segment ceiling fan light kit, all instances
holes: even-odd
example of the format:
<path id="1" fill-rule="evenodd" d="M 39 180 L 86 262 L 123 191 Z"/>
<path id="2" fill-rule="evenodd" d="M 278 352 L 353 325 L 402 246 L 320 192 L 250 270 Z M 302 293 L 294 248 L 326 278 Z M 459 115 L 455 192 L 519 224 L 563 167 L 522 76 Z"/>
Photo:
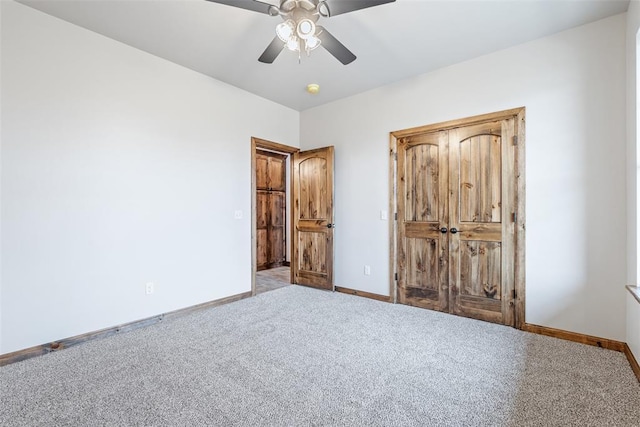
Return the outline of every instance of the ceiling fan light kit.
<path id="1" fill-rule="evenodd" d="M 341 14 L 394 2 L 396 0 L 280 0 L 280 7 L 257 0 L 206 0 L 208 1 L 262 13 L 272 16 L 281 16 L 284 22 L 277 25 L 275 30 L 276 35 L 258 60 L 264 63 L 272 63 L 285 47 L 291 51 L 298 52 L 298 58 L 303 50 L 309 55 L 311 51 L 322 45 L 326 50 L 343 64 L 347 65 L 355 60 L 356 56 L 324 28 L 316 24 L 320 17 L 327 18 Z"/>

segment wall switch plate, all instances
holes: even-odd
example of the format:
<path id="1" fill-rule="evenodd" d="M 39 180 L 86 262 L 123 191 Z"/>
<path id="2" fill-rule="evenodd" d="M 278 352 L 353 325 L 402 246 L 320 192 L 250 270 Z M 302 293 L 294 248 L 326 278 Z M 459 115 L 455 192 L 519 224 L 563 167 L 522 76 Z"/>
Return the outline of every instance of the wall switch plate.
<path id="1" fill-rule="evenodd" d="M 145 291 L 146 295 L 150 295 L 154 293 L 154 283 L 152 282 L 147 282 L 145 286 Z"/>
<path id="2" fill-rule="evenodd" d="M 364 275 L 370 275 L 371 273 L 371 269 L 369 265 L 365 265 L 364 268 Z"/>
<path id="3" fill-rule="evenodd" d="M 234 219 L 241 219 L 243 218 L 243 214 L 242 210 L 235 210 L 234 215 Z"/>
<path id="4" fill-rule="evenodd" d="M 380 220 L 388 220 L 388 215 L 387 211 L 383 210 L 381 210 L 380 213 Z"/>

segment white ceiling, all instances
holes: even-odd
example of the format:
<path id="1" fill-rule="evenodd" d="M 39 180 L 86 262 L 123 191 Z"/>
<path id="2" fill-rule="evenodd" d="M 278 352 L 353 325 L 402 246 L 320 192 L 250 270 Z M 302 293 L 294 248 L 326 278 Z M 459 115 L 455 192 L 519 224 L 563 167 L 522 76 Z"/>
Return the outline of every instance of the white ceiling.
<path id="1" fill-rule="evenodd" d="M 257 59 L 275 35 L 274 30 L 280 18 L 201 0 L 19 0 L 20 2 L 62 19 L 279 103 L 300 111 L 400 80 L 626 11 L 630 0 L 404 0 L 329 18 L 321 18 L 320 23 L 359 57 L 351 64 L 344 66 L 322 48 L 313 51 L 310 57 L 303 56 L 299 64 L 297 54 L 284 50 L 272 65 L 260 63 Z M 309 95 L 305 90 L 307 83 L 317 83 L 322 87 L 318 95 Z"/>

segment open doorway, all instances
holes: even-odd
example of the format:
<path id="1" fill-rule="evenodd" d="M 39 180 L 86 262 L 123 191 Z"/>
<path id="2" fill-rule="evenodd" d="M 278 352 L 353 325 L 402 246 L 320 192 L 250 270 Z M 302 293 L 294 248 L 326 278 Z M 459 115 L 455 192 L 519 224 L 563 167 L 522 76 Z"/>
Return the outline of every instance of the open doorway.
<path id="1" fill-rule="evenodd" d="M 289 146 L 257 138 L 251 138 L 252 230 L 251 236 L 252 254 L 252 295 L 270 291 L 293 283 L 290 265 L 292 251 L 291 198 L 291 177 L 292 169 L 291 154 L 299 152 L 298 148 Z"/>

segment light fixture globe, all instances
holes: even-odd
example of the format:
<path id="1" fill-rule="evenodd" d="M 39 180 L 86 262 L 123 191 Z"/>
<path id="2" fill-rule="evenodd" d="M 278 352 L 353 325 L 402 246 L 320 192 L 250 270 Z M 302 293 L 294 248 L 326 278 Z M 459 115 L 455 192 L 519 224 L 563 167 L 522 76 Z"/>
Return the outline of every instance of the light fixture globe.
<path id="1" fill-rule="evenodd" d="M 293 35 L 286 43 L 285 46 L 291 51 L 300 51 L 300 46 L 299 39 Z"/>
<path id="2" fill-rule="evenodd" d="M 307 18 L 303 18 L 298 21 L 296 29 L 296 32 L 299 38 L 305 40 L 311 37 L 314 37 L 316 29 L 316 25 L 311 19 Z"/>
<path id="3" fill-rule="evenodd" d="M 288 43 L 292 37 L 295 37 L 294 33 L 296 29 L 296 24 L 291 18 L 281 23 L 276 26 L 276 34 L 280 40 L 282 40 L 284 43 Z"/>
<path id="4" fill-rule="evenodd" d="M 310 83 L 312 84 L 308 84 L 306 89 L 309 94 L 315 95 L 319 93 L 320 87 L 319 85 L 315 83 Z"/>
<path id="5" fill-rule="evenodd" d="M 305 48 L 307 52 L 308 52 L 315 49 L 320 46 L 321 42 L 321 41 L 318 37 L 314 36 L 310 37 L 305 40 Z"/>

